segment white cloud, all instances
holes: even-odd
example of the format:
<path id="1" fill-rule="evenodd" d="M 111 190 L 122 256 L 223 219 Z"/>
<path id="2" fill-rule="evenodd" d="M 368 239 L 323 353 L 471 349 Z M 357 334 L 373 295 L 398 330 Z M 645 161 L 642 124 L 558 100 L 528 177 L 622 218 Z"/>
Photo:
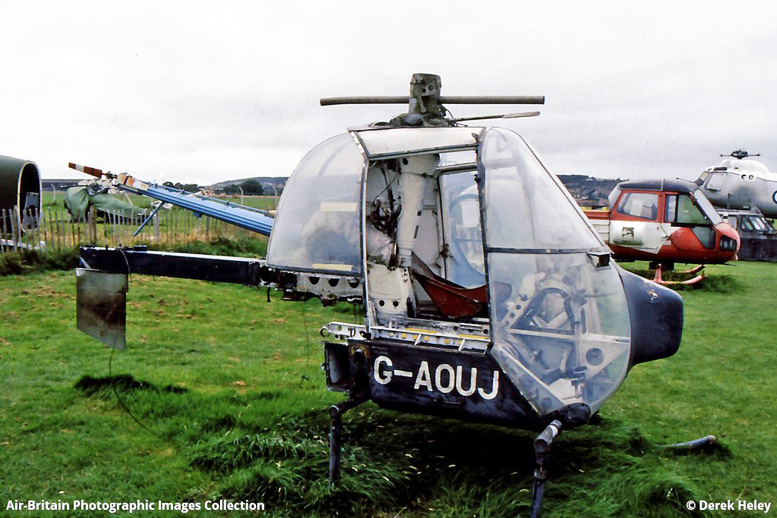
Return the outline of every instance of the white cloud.
<path id="1" fill-rule="evenodd" d="M 777 6 L 763 2 L 743 2 L 734 7 L 715 2 L 633 4 L 622 2 L 566 2 L 535 5 L 504 1 L 480 2 L 293 2 L 43 2 L 4 3 L 4 28 L 0 35 L 0 153 L 35 160 L 47 178 L 68 175 L 67 161 L 179 181 L 205 183 L 248 176 L 289 174 L 308 148 L 347 127 L 395 116 L 403 107 L 318 107 L 320 96 L 406 94 L 410 75 L 416 71 L 441 74 L 444 94 L 546 94 L 542 117 L 506 123 L 533 142 L 555 173 L 582 173 L 608 177 L 695 176 L 721 154 L 742 146 L 763 155 L 764 162 L 777 170 L 777 146 L 774 141 L 777 106 L 769 88 L 777 79 L 773 21 Z M 492 113 L 493 107 L 456 107 L 455 115 Z"/>

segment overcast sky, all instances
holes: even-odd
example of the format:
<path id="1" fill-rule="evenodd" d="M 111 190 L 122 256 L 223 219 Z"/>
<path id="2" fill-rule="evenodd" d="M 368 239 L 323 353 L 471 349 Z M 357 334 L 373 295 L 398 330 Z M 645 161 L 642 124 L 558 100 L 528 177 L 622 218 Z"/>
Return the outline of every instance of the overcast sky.
<path id="1" fill-rule="evenodd" d="M 45 179 L 79 176 L 66 168 L 69 161 L 153 180 L 206 184 L 240 177 L 289 175 L 303 155 L 319 142 L 352 126 L 390 118 L 403 110 L 401 106 L 355 107 L 319 107 L 319 97 L 350 95 L 406 95 L 412 72 L 441 74 L 444 95 L 546 95 L 541 117 L 502 122 L 529 139 L 555 174 L 586 174 L 604 178 L 695 177 L 706 167 L 719 163 L 718 155 L 739 148 L 761 153 L 764 164 L 777 170 L 777 2 L 672 2 L 362 1 L 273 2 L 63 1 L 0 2 L 0 154 L 36 161 Z M 495 107 L 450 107 L 455 116 L 494 113 Z M 497 112 L 521 111 L 521 107 L 496 107 Z"/>

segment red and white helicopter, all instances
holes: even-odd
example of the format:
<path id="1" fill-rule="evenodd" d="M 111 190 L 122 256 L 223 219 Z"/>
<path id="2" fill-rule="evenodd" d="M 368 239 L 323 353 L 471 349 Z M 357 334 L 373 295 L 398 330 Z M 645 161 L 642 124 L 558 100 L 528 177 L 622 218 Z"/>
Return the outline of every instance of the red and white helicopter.
<path id="1" fill-rule="evenodd" d="M 655 281 L 663 283 L 662 271 L 673 269 L 675 263 L 692 263 L 701 265 L 685 273 L 699 273 L 705 264 L 721 264 L 735 259 L 740 246 L 740 238 L 736 230 L 722 219 L 697 184 L 679 179 L 629 181 L 618 184 L 609 196 L 610 209 L 585 212 L 604 241 L 609 245 L 617 260 L 648 260 L 656 270 Z M 704 279 L 701 274 L 682 284 L 692 284 Z"/>

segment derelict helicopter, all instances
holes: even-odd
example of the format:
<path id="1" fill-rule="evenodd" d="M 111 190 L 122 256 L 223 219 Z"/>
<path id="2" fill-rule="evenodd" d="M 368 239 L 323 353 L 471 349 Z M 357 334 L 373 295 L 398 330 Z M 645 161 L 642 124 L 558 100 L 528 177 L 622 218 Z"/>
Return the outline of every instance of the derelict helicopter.
<path id="1" fill-rule="evenodd" d="M 730 209 L 718 208 L 717 213 L 736 230 L 740 237 L 740 248 L 737 254 L 737 259 L 743 261 L 777 262 L 777 231 L 758 209 Z"/>
<path id="2" fill-rule="evenodd" d="M 705 264 L 720 264 L 736 259 L 740 244 L 740 237 L 735 229 L 720 216 L 697 184 L 679 179 L 620 182 L 608 196 L 610 210 L 585 211 L 602 238 L 610 247 L 616 260 L 647 260 L 655 270 L 655 281 L 661 283 L 679 283 L 663 280 L 662 271 L 673 269 L 675 263 L 692 263 L 701 265 L 685 273 L 699 273 Z M 705 278 L 701 274 L 679 284 L 694 284 Z"/>
<path id="3" fill-rule="evenodd" d="M 764 164 L 750 158 L 760 156 L 760 154 L 749 154 L 746 150 L 739 149 L 727 155 L 719 155 L 726 158 L 717 166 L 711 167 L 704 170 L 696 181 L 704 193 L 715 206 L 726 209 L 757 209 L 765 216 L 769 218 L 777 218 L 777 173 L 770 172 Z"/>
<path id="4" fill-rule="evenodd" d="M 270 235 L 267 260 L 154 252 L 139 248 L 81 248 L 81 268 L 77 271 L 79 328 L 113 346 L 124 346 L 127 280 L 129 272 L 277 287 L 288 301 L 318 296 L 325 304 L 347 299 L 363 304 L 363 324 L 332 322 L 322 326 L 327 388 L 345 393 L 347 399 L 331 408 L 330 481 L 339 480 L 342 413 L 370 399 L 382 407 L 544 431 L 537 437 L 533 514 L 539 517 L 545 478 L 544 458 L 557 433 L 584 424 L 614 394 L 634 365 L 671 356 L 680 346 L 684 309 L 679 294 L 617 267 L 607 247 L 559 180 L 545 168 L 534 149 L 515 132 L 498 127 L 474 127 L 450 116 L 444 104 L 541 104 L 543 97 L 441 97 L 439 75 L 414 74 L 409 97 L 322 98 L 321 104 L 409 103 L 409 110 L 387 122 L 367 125 L 330 138 L 309 152 L 295 169 L 282 194 L 275 218 L 144 182 L 123 173 L 111 180 L 120 188 L 151 196 Z"/>

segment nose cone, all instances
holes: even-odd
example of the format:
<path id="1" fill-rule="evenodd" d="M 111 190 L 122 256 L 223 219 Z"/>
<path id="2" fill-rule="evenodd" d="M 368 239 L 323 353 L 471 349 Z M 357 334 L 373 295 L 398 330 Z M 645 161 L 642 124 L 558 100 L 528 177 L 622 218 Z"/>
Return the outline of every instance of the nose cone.
<path id="1" fill-rule="evenodd" d="M 682 338 L 683 318 L 683 303 L 681 298 L 676 292 L 647 280 L 630 272 L 619 268 L 619 272 L 625 289 L 631 324 L 631 350 L 630 367 L 637 364 L 669 357 L 678 350 Z"/>
<path id="2" fill-rule="evenodd" d="M 719 251 L 721 262 L 725 262 L 731 260 L 736 260 L 738 250 L 739 252 L 741 241 L 738 233 L 729 223 L 720 223 L 715 226 L 715 230 L 720 234 L 719 243 Z"/>

